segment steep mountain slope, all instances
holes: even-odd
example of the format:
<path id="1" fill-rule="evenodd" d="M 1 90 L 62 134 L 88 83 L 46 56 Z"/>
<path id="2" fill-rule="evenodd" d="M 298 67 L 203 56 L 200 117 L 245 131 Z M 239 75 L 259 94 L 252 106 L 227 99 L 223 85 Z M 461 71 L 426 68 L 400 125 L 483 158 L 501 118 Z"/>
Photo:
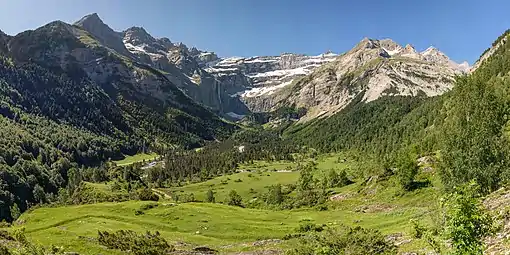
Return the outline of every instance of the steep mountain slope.
<path id="1" fill-rule="evenodd" d="M 206 70 L 217 77 L 227 89 L 232 97 L 240 97 L 242 101 L 249 102 L 250 98 L 271 94 L 276 90 L 289 84 L 294 80 L 310 73 L 316 68 L 335 59 L 337 55 L 333 53 L 329 52 L 318 56 L 309 56 L 290 53 L 285 53 L 278 56 L 269 56 L 242 58 L 236 57 L 221 59 L 217 59 L 211 62 L 206 63 Z M 252 106 L 248 103 L 248 107 Z"/>
<path id="2" fill-rule="evenodd" d="M 10 38 L 9 36 L 4 33 L 0 30 L 0 53 L 6 53 L 7 51 L 7 44 Z"/>
<path id="3" fill-rule="evenodd" d="M 470 71 L 473 72 L 477 70 L 483 63 L 486 60 L 490 57 L 504 44 L 505 44 L 508 39 L 508 35 L 510 34 L 510 29 L 506 31 L 498 38 L 493 42 L 492 46 L 485 51 L 475 63 Z"/>
<path id="4" fill-rule="evenodd" d="M 247 104 L 255 111 L 272 111 L 284 106 L 309 109 L 304 119 L 310 119 L 320 116 L 329 116 L 341 110 L 359 95 L 363 95 L 362 101 L 369 102 L 386 95 L 421 95 L 432 96 L 439 95 L 451 89 L 455 76 L 464 73 L 466 69 L 465 64 L 457 65 L 445 55 L 432 47 L 420 54 L 411 46 L 402 47 L 390 40 L 374 40 L 365 38 L 351 50 L 332 61 L 318 68 L 310 74 L 266 94 L 246 100 Z"/>
<path id="5" fill-rule="evenodd" d="M 239 99 L 230 97 L 225 89 L 225 86 L 213 76 L 202 69 L 199 63 L 201 56 L 205 61 L 209 55 L 194 48 L 190 51 L 187 46 L 181 43 L 174 44 L 167 38 L 156 39 L 140 27 L 133 27 L 123 31 L 123 43 L 132 55 L 136 56 L 139 61 L 162 71 L 168 79 L 175 84 L 189 96 L 196 101 L 201 103 L 206 106 L 219 113 L 226 114 L 226 116 L 233 115 L 247 114 L 249 110 Z"/>

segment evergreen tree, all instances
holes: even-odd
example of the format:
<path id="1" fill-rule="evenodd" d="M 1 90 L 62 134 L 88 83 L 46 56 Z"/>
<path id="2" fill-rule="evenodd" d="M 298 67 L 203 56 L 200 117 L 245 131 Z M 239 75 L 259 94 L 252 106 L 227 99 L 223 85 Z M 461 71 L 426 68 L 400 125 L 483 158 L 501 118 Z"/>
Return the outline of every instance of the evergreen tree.
<path id="1" fill-rule="evenodd" d="M 206 202 L 211 203 L 215 203 L 215 198 L 213 190 L 209 189 L 207 192 L 206 197 Z"/>

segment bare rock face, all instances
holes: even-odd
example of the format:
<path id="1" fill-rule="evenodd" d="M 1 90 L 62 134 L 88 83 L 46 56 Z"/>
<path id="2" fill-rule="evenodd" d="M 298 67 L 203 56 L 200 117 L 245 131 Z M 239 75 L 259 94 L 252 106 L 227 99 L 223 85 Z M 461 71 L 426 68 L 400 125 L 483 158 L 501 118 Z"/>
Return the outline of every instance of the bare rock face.
<path id="1" fill-rule="evenodd" d="M 432 96 L 439 95 L 451 89 L 456 75 L 466 72 L 466 67 L 450 60 L 445 54 L 434 48 L 430 48 L 420 54 L 410 45 L 403 47 L 388 39 L 382 40 L 376 40 L 365 38 L 352 49 L 346 53 L 316 68 L 312 72 L 273 89 L 260 92 L 256 94 L 245 93 L 243 98 L 252 111 L 271 111 L 283 106 L 305 107 L 308 111 L 307 115 L 301 120 L 307 120 L 318 117 L 331 115 L 342 109 L 361 94 L 364 102 L 369 102 L 384 96 L 402 95 L 421 96 Z"/>
<path id="2" fill-rule="evenodd" d="M 100 18 L 97 13 L 93 13 L 85 16 L 78 21 L 74 23 L 74 25 L 80 27 L 91 34 L 105 46 L 114 50 L 121 54 L 129 55 L 129 50 L 128 52 L 123 43 L 121 34 L 116 32 L 103 22 Z"/>
<path id="3" fill-rule="evenodd" d="M 237 118 L 242 117 L 250 111 L 238 98 L 229 96 L 231 89 L 229 84 L 224 84 L 222 79 L 218 79 L 201 68 L 206 62 L 216 60 L 217 56 L 213 53 L 204 52 L 192 47 L 190 50 L 184 43 L 173 43 L 167 38 L 156 39 L 141 27 L 133 27 L 123 31 L 123 42 L 127 49 L 141 62 L 151 66 L 160 70 L 175 84 L 183 91 L 194 100 L 227 117 L 233 117 Z M 234 82 L 239 82 L 242 77 Z"/>

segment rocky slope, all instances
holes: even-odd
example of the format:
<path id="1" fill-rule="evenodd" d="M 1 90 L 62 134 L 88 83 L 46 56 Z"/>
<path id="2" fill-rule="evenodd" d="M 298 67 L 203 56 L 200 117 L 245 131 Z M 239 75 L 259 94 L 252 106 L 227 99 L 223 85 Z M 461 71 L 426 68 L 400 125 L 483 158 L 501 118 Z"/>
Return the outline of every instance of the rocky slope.
<path id="1" fill-rule="evenodd" d="M 195 48 L 188 49 L 187 46 L 181 43 L 173 43 L 167 38 L 161 38 L 157 39 L 153 37 L 144 29 L 140 27 L 133 27 L 122 32 L 123 38 L 123 43 L 129 52 L 141 62 L 149 65 L 162 71 L 167 77 L 190 97 L 217 112 L 230 116 L 246 115 L 249 111 L 246 106 L 237 98 L 230 97 L 227 88 L 217 79 L 202 68 L 205 62 L 212 61 L 217 58 L 214 53 L 209 53 L 200 51 Z"/>
<path id="2" fill-rule="evenodd" d="M 268 92 L 258 93 L 255 97 L 246 92 L 243 98 L 251 110 L 259 112 L 272 111 L 284 106 L 290 106 L 298 108 L 305 108 L 309 110 L 303 120 L 334 114 L 349 104 L 356 96 L 363 95 L 363 101 L 372 101 L 387 95 L 414 95 L 435 96 L 443 93 L 451 88 L 455 76 L 466 72 L 469 68 L 468 63 L 458 64 L 449 59 L 445 54 L 432 47 L 422 52 L 417 52 L 410 44 L 403 47 L 388 39 L 382 40 L 376 40 L 365 38 L 352 49 L 344 54 L 335 58 L 303 77 L 284 83 Z"/>

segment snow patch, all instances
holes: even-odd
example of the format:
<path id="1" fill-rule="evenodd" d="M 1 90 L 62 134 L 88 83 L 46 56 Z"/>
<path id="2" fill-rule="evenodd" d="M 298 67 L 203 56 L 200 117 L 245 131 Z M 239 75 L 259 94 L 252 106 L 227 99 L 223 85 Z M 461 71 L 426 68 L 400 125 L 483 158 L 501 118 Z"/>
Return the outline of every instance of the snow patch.
<path id="1" fill-rule="evenodd" d="M 398 49 L 393 50 L 389 50 L 383 47 L 384 50 L 391 56 L 395 55 L 401 52 L 401 50 L 397 48 Z"/>
<path id="2" fill-rule="evenodd" d="M 291 75 L 305 75 L 309 73 L 310 72 L 303 67 L 298 67 L 300 68 L 290 69 L 278 70 L 261 73 L 251 74 L 253 75 L 246 75 L 251 78 L 269 77 L 273 77 Z"/>
<path id="3" fill-rule="evenodd" d="M 263 63 L 278 62 L 278 60 L 274 59 L 263 59 L 255 58 L 253 59 L 252 59 L 244 61 L 244 63 Z"/>
<path id="4" fill-rule="evenodd" d="M 293 82 L 291 81 L 287 82 L 285 82 L 281 84 L 273 86 L 263 87 L 258 87 L 247 90 L 240 96 L 244 97 L 255 97 L 263 95 L 270 95 L 274 93 L 275 91 L 284 87 L 291 84 Z"/>

